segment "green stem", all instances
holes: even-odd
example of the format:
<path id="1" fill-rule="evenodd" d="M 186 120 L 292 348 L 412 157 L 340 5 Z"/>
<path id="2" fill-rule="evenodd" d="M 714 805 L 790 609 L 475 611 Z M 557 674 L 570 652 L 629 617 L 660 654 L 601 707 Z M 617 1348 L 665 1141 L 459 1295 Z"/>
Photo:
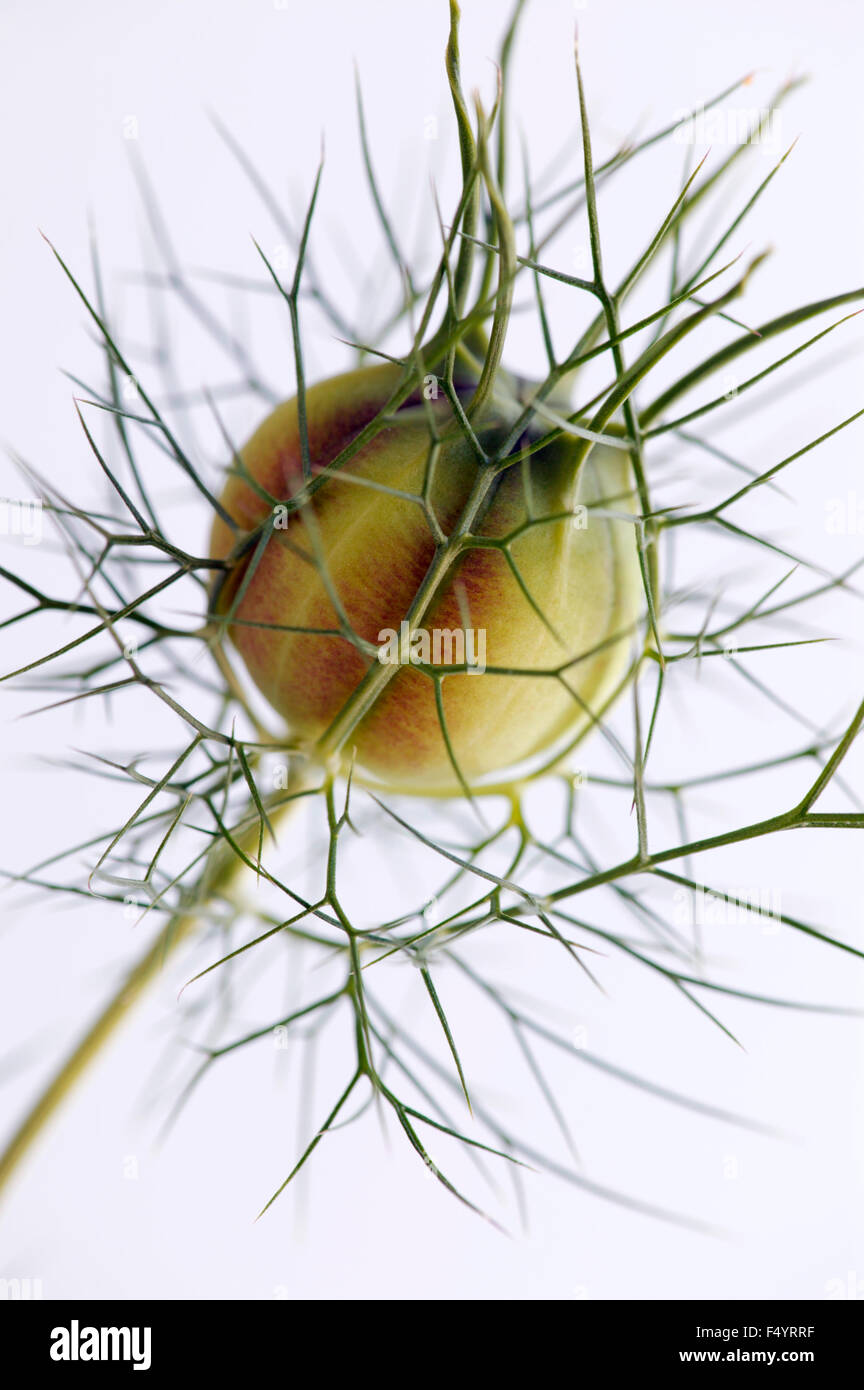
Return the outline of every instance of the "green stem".
<path id="1" fill-rule="evenodd" d="M 224 893 L 234 885 L 247 864 L 231 845 L 223 841 L 214 852 L 202 875 L 198 900 L 194 906 L 174 913 L 149 947 L 128 972 L 120 987 L 68 1055 L 19 1125 L 0 1157 L 0 1194 L 65 1099 L 114 1034 L 146 988 L 158 975 L 167 960 L 190 936 L 200 922 L 207 903 L 217 894 Z M 244 852 L 257 853 L 260 823 L 257 811 L 250 799 L 249 811 L 251 822 L 235 841 Z M 277 805 L 267 809 L 271 824 L 296 804 L 289 791 L 279 790 Z"/>

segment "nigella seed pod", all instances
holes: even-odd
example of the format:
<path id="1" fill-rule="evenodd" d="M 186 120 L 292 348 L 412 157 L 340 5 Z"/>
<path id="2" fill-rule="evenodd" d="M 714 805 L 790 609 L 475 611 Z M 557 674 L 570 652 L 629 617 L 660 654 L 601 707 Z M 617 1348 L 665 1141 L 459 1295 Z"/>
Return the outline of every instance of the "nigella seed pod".
<path id="1" fill-rule="evenodd" d="M 21 993 L 16 951 L 65 899 L 107 922 L 131 939 L 124 975 L 54 1068 L 42 1067 L 33 1100 L 0 1142 L 0 1197 L 80 1079 L 151 984 L 178 985 L 173 1122 L 197 1087 L 224 1077 L 213 1111 L 253 1121 L 267 1037 L 304 1073 L 291 1153 L 277 1144 L 267 1188 L 250 1194 L 262 1216 L 307 1169 L 330 1135 L 369 1116 L 400 1135 L 448 1193 L 504 1234 L 548 1175 L 581 1183 L 563 1070 L 582 1046 L 569 1023 L 585 982 L 645 1006 L 631 1028 L 619 1008 L 612 1060 L 591 1045 L 599 1068 L 686 1113 L 770 1134 L 784 1117 L 738 1114 L 639 1065 L 661 995 L 729 1030 L 728 1008 L 779 1006 L 804 1028 L 809 1013 L 857 1014 L 854 997 L 770 986 L 787 958 L 736 948 L 732 983 L 715 927 L 755 916 L 807 941 L 806 977 L 813 949 L 843 951 L 844 980 L 863 956 L 852 931 L 802 919 L 794 901 L 804 840 L 864 828 L 852 791 L 864 726 L 854 622 L 830 623 L 837 641 L 823 646 L 830 602 L 849 602 L 851 563 L 825 567 L 804 538 L 798 563 L 819 578 L 789 585 L 789 552 L 768 542 L 760 516 L 781 506 L 780 474 L 809 506 L 863 412 L 841 401 L 799 434 L 767 389 L 768 418 L 751 414 L 767 384 L 847 319 L 798 340 L 805 323 L 864 301 L 861 286 L 786 306 L 761 325 L 729 312 L 765 255 L 733 271 L 742 214 L 734 180 L 792 82 L 715 158 L 664 172 L 653 159 L 705 112 L 737 129 L 739 83 L 680 120 L 595 160 L 577 42 L 574 90 L 553 88 L 539 42 L 543 7 L 512 0 L 488 101 L 462 90 L 458 0 L 440 0 L 450 19 L 443 73 L 452 101 L 447 180 L 420 203 L 421 259 L 406 258 L 405 198 L 391 211 L 382 173 L 400 153 L 389 107 L 388 160 L 379 163 L 357 83 L 358 140 L 374 213 L 370 240 L 345 158 L 314 171 L 303 139 L 290 140 L 288 182 L 308 188 L 305 219 L 286 218 L 255 153 L 222 130 L 286 246 L 250 281 L 232 261 L 212 305 L 181 259 L 142 165 L 135 164 L 163 274 L 145 270 L 160 306 L 131 304 L 128 341 L 93 244 L 91 278 L 53 251 L 104 351 L 103 392 L 74 396 L 83 439 L 58 451 L 54 469 L 24 468 L 35 506 L 61 543 L 30 548 L 16 499 L 0 500 L 0 526 L 25 545 L 1 560 L 2 689 L 39 690 L 36 714 L 75 718 L 74 752 L 56 745 L 75 841 L 46 847 L 39 815 L 27 858 L 0 861 L 0 879 L 46 909 L 9 937 L 2 977 Z M 192 447 L 201 405 L 263 390 L 289 330 L 299 396 L 273 409 L 241 451 L 225 446 L 219 503 Z M 716 1210 L 669 1210 L 647 1189 L 607 1184 L 599 1172 L 585 1196 L 704 1235 L 716 1230 Z M 304 389 L 310 329 L 325 353 L 334 336 L 364 345 L 360 368 Z M 518 27 L 529 27 L 547 98 L 519 111 L 510 86 Z M 749 401 L 742 461 L 720 446 L 728 424 L 720 375 L 734 365 Z M 513 1208 L 475 1184 L 462 1150 L 529 1177 Z M 400 10 L 400 59 L 413 72 L 439 21 L 429 5 Z M 548 166 L 563 115 L 578 108 L 582 171 Z M 11 1061 L 39 1027 L 36 998 L 11 1013 Z M 37 940 L 36 991 L 77 954 Z M 97 825 L 81 826 L 80 777 L 98 775 Z M 314 55 L 298 4 L 288 54 L 295 67 Z M 416 167 L 419 113 L 404 92 L 399 107 Z M 513 136 L 526 124 L 543 142 L 512 168 Z M 219 382 L 202 380 L 202 332 L 219 349 Z M 91 464 L 85 496 L 68 496 L 69 459 Z M 396 50 L 378 25 L 371 39 L 385 80 Z M 289 128 L 319 124 L 305 84 Z M 580 276 L 555 259 L 569 244 L 590 252 Z M 518 351 L 537 365 L 530 381 L 504 368 Z M 605 1135 L 616 1153 L 644 1112 Z M 230 198 L 221 175 L 211 182 L 216 219 Z M 799 724 L 836 731 L 801 748 Z M 347 261 L 338 253 L 347 216 L 356 235 Z M 95 747 L 76 726 L 96 710 Z M 75 1174 L 101 1165 L 95 1149 L 73 1165 Z M 640 965 L 650 971 L 651 989 L 629 988 Z M 627 1088 L 601 1116 L 618 1123 Z M 369 1166 L 344 1178 L 371 1191 Z M 350 1213 L 333 1250 L 351 1248 Z M 745 203 L 751 210 L 789 151 Z M 735 915 L 699 911 L 707 897 Z M 668 208 L 645 192 L 668 185 Z M 831 229 L 849 222 L 831 202 Z M 336 103 L 337 148 L 347 135 Z M 810 679 L 819 652 L 826 680 Z"/>
<path id="2" fill-rule="evenodd" d="M 524 438 L 476 498 L 484 463 L 443 394 L 430 402 L 413 395 L 346 462 L 327 472 L 334 460 L 380 412 L 400 380 L 400 369 L 388 365 L 357 369 L 305 391 L 310 489 L 304 490 L 302 427 L 296 398 L 277 406 L 242 449 L 220 500 L 236 529 L 217 516 L 211 532 L 211 556 L 232 561 L 214 588 L 212 613 L 222 617 L 252 679 L 287 725 L 290 739 L 302 747 L 339 751 L 364 780 L 403 792 L 449 794 L 525 775 L 560 754 L 600 718 L 626 677 L 643 602 L 627 451 L 597 444 L 579 466 L 574 440 L 564 435 L 529 453 Z M 504 442 L 514 415 L 494 399 L 472 424 L 487 454 Z M 464 541 L 436 584 L 434 566 L 455 526 L 463 526 L 466 506 L 473 514 Z"/>

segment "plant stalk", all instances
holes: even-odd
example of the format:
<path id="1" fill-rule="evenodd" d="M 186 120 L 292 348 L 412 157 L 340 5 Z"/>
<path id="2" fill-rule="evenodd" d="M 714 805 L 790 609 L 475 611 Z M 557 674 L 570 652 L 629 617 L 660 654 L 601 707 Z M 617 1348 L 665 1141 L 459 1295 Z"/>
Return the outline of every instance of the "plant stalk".
<path id="1" fill-rule="evenodd" d="M 190 937 L 201 920 L 203 909 L 214 896 L 232 888 L 248 866 L 232 845 L 224 841 L 215 847 L 202 875 L 198 901 L 191 907 L 174 913 L 149 947 L 128 972 L 121 985 L 68 1055 L 19 1125 L 0 1156 L 0 1195 L 4 1191 L 19 1166 L 63 1102 L 118 1029 L 131 1009 L 171 956 Z M 291 794 L 302 790 L 306 777 L 306 772 L 294 775 L 296 783 L 278 793 L 278 805 L 266 809 L 272 826 L 297 804 Z M 259 834 L 258 813 L 250 798 L 249 808 L 250 824 L 234 837 L 241 850 L 251 856 L 257 853 Z"/>

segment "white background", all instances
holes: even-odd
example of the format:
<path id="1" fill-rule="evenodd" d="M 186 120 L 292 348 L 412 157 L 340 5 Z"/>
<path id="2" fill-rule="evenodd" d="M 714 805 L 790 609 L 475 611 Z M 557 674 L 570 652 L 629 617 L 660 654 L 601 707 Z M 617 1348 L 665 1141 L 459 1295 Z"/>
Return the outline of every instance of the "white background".
<path id="1" fill-rule="evenodd" d="M 178 981 L 163 981 L 39 1147 L 0 1209 L 0 1276 L 41 1278 L 46 1297 L 529 1299 L 779 1296 L 818 1299 L 842 1289 L 864 1295 L 864 1149 L 862 1031 L 855 1022 L 731 1004 L 722 1013 L 747 1048 L 737 1049 L 637 973 L 612 965 L 604 1004 L 588 1003 L 596 1050 L 689 1092 L 745 1111 L 788 1134 L 783 1141 L 743 1135 L 593 1081 L 564 1094 L 576 1126 L 591 1127 L 591 1175 L 721 1224 L 725 1237 L 699 1237 L 598 1202 L 550 1179 L 531 1179 L 529 1231 L 506 1240 L 451 1202 L 398 1140 L 386 1145 L 373 1119 L 323 1145 L 299 1211 L 289 1198 L 256 1225 L 253 1216 L 291 1161 L 297 1137 L 282 1124 L 293 1086 L 266 1060 L 256 1073 L 225 1073 L 193 1106 L 164 1150 L 151 1148 L 160 1112 L 140 1108 Z M 72 496 L 87 495 L 93 465 L 76 425 L 69 383 L 56 368 L 93 363 L 81 309 L 36 228 L 87 276 L 87 215 L 92 213 L 112 293 L 135 296 L 119 273 L 139 264 L 146 236 L 127 157 L 133 132 L 185 261 L 260 276 L 249 233 L 274 252 L 280 239 L 214 132 L 206 110 L 217 112 L 297 214 L 308 195 L 325 133 L 324 229 L 364 273 L 384 266 L 363 188 L 354 114 L 353 59 L 361 72 L 377 171 L 410 245 L 432 168 L 451 189 L 454 154 L 443 75 L 445 4 L 251 2 L 3 3 L 0 89 L 3 189 L 0 234 L 2 436 Z M 730 1 L 722 6 L 611 1 L 576 7 L 597 153 L 609 153 L 626 134 L 663 124 L 749 70 L 757 71 L 753 105 L 786 78 L 807 71 L 813 79 L 783 114 L 783 145 L 802 137 L 767 198 L 729 250 L 776 245 L 775 260 L 755 287 L 748 320 L 862 283 L 860 56 L 864 32 L 860 5 Z M 63 909 L 36 896 L 3 926 L 0 998 L 4 1050 L 13 1060 L 0 1099 L 8 1125 L 130 954 L 129 928 L 87 906 Z M 34 697 L 5 695 L 2 867 L 23 867 L 104 823 L 110 812 L 83 778 L 27 767 L 26 757 L 100 745 L 100 720 L 62 713 L 14 724 Z M 783 882 L 784 907 L 862 943 L 859 842 L 849 833 L 799 837 L 725 861 L 729 876 Z M 514 68 L 514 101 L 536 169 L 560 150 L 574 122 L 571 4 L 533 0 Z M 798 506 L 782 515 L 784 543 L 837 568 L 855 559 L 862 537 L 825 534 L 825 501 L 860 485 L 861 429 L 854 427 L 787 480 Z M 860 359 L 853 356 L 812 381 L 797 371 L 794 392 L 776 394 L 755 438 L 739 430 L 754 466 L 764 466 L 862 406 Z M 766 965 L 781 994 L 861 1004 L 861 975 L 853 960 L 788 939 L 752 939 L 740 928 L 731 954 Z M 860 688 L 859 606 L 833 597 L 820 611 L 819 629 L 847 639 L 830 657 L 796 661 L 790 694 L 826 722 L 850 715 Z M 680 149 L 635 169 L 602 228 L 613 266 L 669 206 L 680 171 Z M 491 67 L 506 6 L 466 0 L 463 44 L 465 85 L 492 93 Z M 744 762 L 773 736 L 770 712 L 750 723 L 734 697 L 722 706 L 723 733 Z M 288 340 L 281 325 L 260 330 L 271 382 L 288 394 L 292 383 Z M 689 716 L 685 688 L 679 703 L 682 745 L 701 758 L 712 741 Z M 217 356 L 183 366 L 195 384 L 231 377 Z M 316 337 L 309 375 L 341 365 L 340 348 Z M 764 174 L 779 151 L 754 151 L 749 184 Z M 15 631 L 3 635 L 3 670 L 18 662 Z M 239 433 L 255 424 L 255 407 L 239 405 L 233 419 Z M 861 336 L 856 322 L 839 331 L 850 349 Z M 347 304 L 357 271 L 336 279 Z M 430 116 L 440 120 L 439 140 L 428 140 Z M 542 994 L 544 962 L 531 989 Z"/>

